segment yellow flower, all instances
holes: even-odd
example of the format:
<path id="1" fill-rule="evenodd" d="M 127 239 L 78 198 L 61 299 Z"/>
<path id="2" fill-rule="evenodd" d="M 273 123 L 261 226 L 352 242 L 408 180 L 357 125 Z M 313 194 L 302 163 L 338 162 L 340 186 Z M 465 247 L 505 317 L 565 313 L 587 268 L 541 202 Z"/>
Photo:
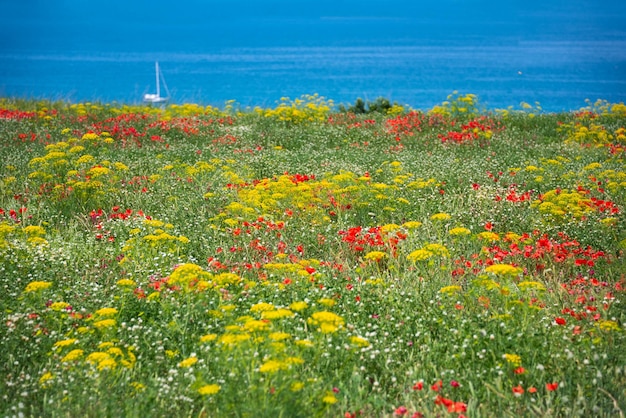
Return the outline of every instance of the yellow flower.
<path id="1" fill-rule="evenodd" d="M 523 281 L 517 284 L 517 286 L 522 290 L 530 289 L 534 289 L 540 291 L 545 291 L 546 289 L 545 285 L 539 282 L 535 281 Z"/>
<path id="2" fill-rule="evenodd" d="M 522 361 L 520 356 L 515 354 L 508 354 L 508 353 L 503 355 L 503 358 L 510 364 L 514 367 L 518 367 L 521 366 Z"/>
<path id="3" fill-rule="evenodd" d="M 471 231 L 469 229 L 462 227 L 456 227 L 449 230 L 449 234 L 453 236 L 467 235 L 471 234 Z"/>
<path id="4" fill-rule="evenodd" d="M 40 290 L 44 290 L 49 288 L 52 286 L 52 282 L 40 281 L 33 281 L 28 284 L 25 289 L 24 292 L 35 292 Z"/>
<path id="5" fill-rule="evenodd" d="M 449 257 L 449 251 L 444 245 L 436 243 L 432 243 L 424 246 L 423 249 L 437 255 L 444 257 Z"/>
<path id="6" fill-rule="evenodd" d="M 116 283 L 118 286 L 125 287 L 131 287 L 136 285 L 136 284 L 133 280 L 129 279 L 121 279 L 116 282 Z"/>
<path id="7" fill-rule="evenodd" d="M 245 323 L 243 327 L 247 331 L 255 332 L 256 331 L 263 331 L 268 329 L 270 325 L 271 324 L 267 321 L 259 320 L 250 320 Z"/>
<path id="8" fill-rule="evenodd" d="M 453 294 L 461 291 L 461 286 L 455 285 L 450 285 L 452 286 L 448 286 L 441 288 L 439 292 L 445 294 L 451 295 Z"/>
<path id="9" fill-rule="evenodd" d="M 93 133 L 85 133 L 82 137 L 81 139 L 84 140 L 96 140 L 100 137 L 97 134 Z"/>
<path id="10" fill-rule="evenodd" d="M 140 392 L 144 391 L 146 387 L 144 384 L 135 381 L 130 383 L 130 385 L 134 388 L 136 392 Z"/>
<path id="11" fill-rule="evenodd" d="M 84 355 L 84 350 L 80 349 L 76 349 L 71 351 L 65 356 L 61 359 L 61 362 L 68 362 L 76 360 L 80 358 Z"/>
<path id="12" fill-rule="evenodd" d="M 261 302 L 254 305 L 250 308 L 251 313 L 252 312 L 259 312 L 270 311 L 275 309 L 274 305 L 270 303 Z"/>
<path id="13" fill-rule="evenodd" d="M 92 325 L 98 329 L 100 329 L 109 328 L 115 326 L 116 322 L 114 319 L 105 319 L 96 322 Z"/>
<path id="14" fill-rule="evenodd" d="M 294 302 L 289 306 L 291 310 L 298 312 L 303 310 L 307 308 L 308 306 L 308 304 L 306 302 L 302 301 L 296 301 L 298 302 Z"/>
<path id="15" fill-rule="evenodd" d="M 302 358 L 298 357 L 288 357 L 283 361 L 287 364 L 290 365 L 294 365 L 303 364 L 304 362 L 304 360 Z"/>
<path id="16" fill-rule="evenodd" d="M 40 377 L 39 382 L 40 386 L 44 388 L 48 387 L 47 381 L 54 379 L 54 375 L 50 372 L 46 372 Z"/>
<path id="17" fill-rule="evenodd" d="M 297 381 L 295 382 L 293 382 L 290 386 L 290 390 L 293 392 L 297 392 L 303 389 L 304 387 L 304 383 Z"/>
<path id="18" fill-rule="evenodd" d="M 438 214 L 434 214 L 429 218 L 433 221 L 443 221 L 448 220 L 452 217 L 448 214 L 446 213 L 436 213 Z"/>
<path id="19" fill-rule="evenodd" d="M 422 261 L 427 259 L 433 256 L 434 254 L 430 251 L 423 249 L 419 249 L 410 253 L 406 258 L 410 261 Z"/>
<path id="20" fill-rule="evenodd" d="M 288 368 L 290 366 L 289 365 L 283 362 L 275 360 L 269 360 L 262 364 L 259 368 L 259 372 L 264 373 L 274 373 L 280 370 L 284 370 Z"/>
<path id="21" fill-rule="evenodd" d="M 90 169 L 87 173 L 89 176 L 93 178 L 109 174 L 110 170 L 108 168 L 99 166 L 95 166 Z"/>
<path id="22" fill-rule="evenodd" d="M 108 358 L 98 363 L 97 368 L 99 370 L 110 369 L 115 368 L 117 364 L 114 359 L 110 358 Z"/>
<path id="23" fill-rule="evenodd" d="M 92 363 L 96 363 L 104 360 L 110 358 L 110 354 L 103 352 L 93 352 L 87 357 L 86 361 Z"/>
<path id="24" fill-rule="evenodd" d="M 189 285 L 189 283 L 205 279 L 209 281 L 212 277 L 212 274 L 206 271 L 201 267 L 192 263 L 188 263 L 177 266 L 170 275 L 169 283 L 174 284 L 178 284 Z M 156 220 L 147 221 L 147 220 L 143 223 L 151 222 L 149 225 L 157 228 L 163 226 L 163 222 Z M 168 238 L 177 239 L 169 234 L 164 233 L 158 236 L 148 235 L 157 239 Z"/>
<path id="25" fill-rule="evenodd" d="M 501 276 L 505 276 L 509 275 L 512 276 L 516 276 L 523 271 L 520 267 L 515 267 L 509 264 L 495 264 L 485 268 L 485 271 L 493 274 Z"/>
<path id="26" fill-rule="evenodd" d="M 75 165 L 89 164 L 95 161 L 95 158 L 92 156 L 88 154 L 85 154 L 78 158 L 75 163 L 77 164 Z"/>
<path id="27" fill-rule="evenodd" d="M 289 333 L 281 332 L 273 332 L 268 335 L 269 338 L 274 341 L 280 341 L 291 338 L 291 336 Z"/>
<path id="28" fill-rule="evenodd" d="M 620 327 L 617 322 L 610 320 L 601 320 L 603 321 L 599 321 L 597 325 L 601 330 L 609 332 L 612 331 L 619 331 Z"/>
<path id="29" fill-rule="evenodd" d="M 58 341 L 54 344 L 54 347 L 64 347 L 75 344 L 78 340 L 73 338 L 71 339 L 69 339 Z"/>
<path id="30" fill-rule="evenodd" d="M 71 154 L 75 154 L 83 152 L 85 149 L 85 147 L 79 145 L 71 147 L 68 151 Z"/>
<path id="31" fill-rule="evenodd" d="M 23 232 L 27 235 L 32 236 L 36 236 L 45 235 L 46 233 L 45 229 L 40 226 L 30 225 L 23 228 Z"/>
<path id="32" fill-rule="evenodd" d="M 381 231 L 387 233 L 395 231 L 399 229 L 400 227 L 399 225 L 395 224 L 387 224 L 382 226 L 381 227 Z"/>
<path id="33" fill-rule="evenodd" d="M 54 302 L 48 307 L 52 310 L 56 311 L 60 311 L 70 306 L 68 303 L 64 302 Z"/>
<path id="34" fill-rule="evenodd" d="M 367 253 L 364 257 L 364 259 L 369 260 L 375 261 L 377 262 L 381 260 L 387 256 L 387 254 L 383 252 L 379 251 L 372 251 Z"/>
<path id="35" fill-rule="evenodd" d="M 614 226 L 617 224 L 618 220 L 617 218 L 613 217 L 608 217 L 601 220 L 599 222 L 606 226 Z"/>
<path id="36" fill-rule="evenodd" d="M 476 280 L 473 282 L 478 286 L 479 286 L 483 287 L 488 290 L 499 289 L 500 285 L 496 282 L 490 279 L 489 280 L 485 274 L 484 277 L 480 277 Z"/>
<path id="37" fill-rule="evenodd" d="M 208 334 L 201 337 L 200 338 L 200 342 L 204 342 L 203 343 L 212 341 L 216 340 L 217 336 L 217 334 Z"/>
<path id="38" fill-rule="evenodd" d="M 101 316 L 110 316 L 114 315 L 118 313 L 118 310 L 115 308 L 101 308 L 95 312 L 96 315 Z"/>
<path id="39" fill-rule="evenodd" d="M 188 368 L 192 366 L 198 362 L 198 358 L 196 357 L 190 357 L 186 359 L 179 362 L 178 366 L 182 368 Z"/>
<path id="40" fill-rule="evenodd" d="M 107 350 L 107 353 L 117 356 L 122 357 L 124 356 L 123 352 L 120 348 L 116 347 L 112 347 Z"/>
<path id="41" fill-rule="evenodd" d="M 345 322 L 343 318 L 331 312 L 325 311 L 321 311 L 319 312 L 315 312 L 307 321 L 310 325 L 314 325 L 319 327 L 319 331 L 323 333 L 332 333 L 336 331 L 343 326 Z"/>
<path id="42" fill-rule="evenodd" d="M 294 314 L 291 310 L 282 308 L 272 311 L 263 311 L 261 314 L 261 318 L 264 319 L 269 319 L 269 320 L 286 318 L 295 316 L 294 315 Z"/>
<path id="43" fill-rule="evenodd" d="M 205 385 L 201 387 L 197 390 L 200 395 L 213 395 L 219 392 L 221 388 L 219 385 L 215 384 L 208 384 L 210 385 Z"/>
<path id="44" fill-rule="evenodd" d="M 27 241 L 28 243 L 34 246 L 38 246 L 47 245 L 48 243 L 48 241 L 43 238 L 39 237 L 31 237 L 27 239 Z"/>
<path id="45" fill-rule="evenodd" d="M 370 345 L 369 341 L 361 337 L 357 336 L 351 336 L 350 340 L 352 344 L 353 344 L 360 347 L 365 347 Z"/>
<path id="46" fill-rule="evenodd" d="M 233 346 L 245 341 L 249 340 L 251 338 L 249 334 L 240 334 L 224 333 L 218 340 L 221 344 L 229 346 Z"/>
<path id="47" fill-rule="evenodd" d="M 499 241 L 500 239 L 499 235 L 493 232 L 489 231 L 485 231 L 478 234 L 478 238 L 483 240 L 490 241 Z"/>
<path id="48" fill-rule="evenodd" d="M 336 301 L 332 299 L 328 298 L 323 298 L 318 300 L 318 302 L 322 305 L 326 306 L 327 307 L 331 307 L 335 305 L 336 303 Z"/>
<path id="49" fill-rule="evenodd" d="M 330 405 L 334 404 L 338 401 L 337 399 L 332 392 L 328 392 L 322 399 L 322 402 L 325 404 Z"/>
<path id="50" fill-rule="evenodd" d="M 416 221 L 409 221 L 402 224 L 403 227 L 409 230 L 416 229 L 422 226 L 422 222 Z"/>

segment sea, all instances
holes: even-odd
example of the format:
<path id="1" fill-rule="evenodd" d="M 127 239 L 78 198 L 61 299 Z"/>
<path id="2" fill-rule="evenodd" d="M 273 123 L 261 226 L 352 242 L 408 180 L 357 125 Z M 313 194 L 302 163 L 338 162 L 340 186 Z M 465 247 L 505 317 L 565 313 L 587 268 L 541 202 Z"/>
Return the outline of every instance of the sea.
<path id="1" fill-rule="evenodd" d="M 273 106 L 283 97 L 296 98 L 314 93 L 340 104 L 351 104 L 358 98 L 372 101 L 379 97 L 418 109 L 426 109 L 442 102 L 453 92 L 477 94 L 481 104 L 490 109 L 520 108 L 522 101 L 548 112 L 577 110 L 599 99 L 614 102 L 626 102 L 626 0 L 438 0 L 434 1 L 330 0 L 107 0 L 0 0 L 0 97 L 91 102 L 141 103 L 144 94 L 156 92 L 155 62 L 159 63 L 164 82 L 160 84 L 162 96 L 169 92 L 170 102 L 220 106 L 233 99 L 240 107 Z"/>

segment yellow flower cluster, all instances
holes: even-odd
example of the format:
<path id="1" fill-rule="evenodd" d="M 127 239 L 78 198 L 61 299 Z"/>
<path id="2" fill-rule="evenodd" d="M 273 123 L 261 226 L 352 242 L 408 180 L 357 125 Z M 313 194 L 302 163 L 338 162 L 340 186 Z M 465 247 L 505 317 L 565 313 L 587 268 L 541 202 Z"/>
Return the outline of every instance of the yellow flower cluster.
<path id="1" fill-rule="evenodd" d="M 439 291 L 440 293 L 448 295 L 453 295 L 461 291 L 461 286 L 455 285 L 452 285 L 441 288 Z"/>
<path id="2" fill-rule="evenodd" d="M 561 219 L 567 215 L 570 215 L 576 219 L 582 218 L 586 213 L 593 212 L 592 200 L 577 191 L 570 191 L 566 189 L 558 190 L 554 189 L 547 192 L 539 199 L 534 201 L 530 206 L 537 208 L 541 214 L 547 215 L 554 219 Z"/>
<path id="3" fill-rule="evenodd" d="M 485 272 L 491 273 L 497 276 L 509 276 L 514 277 L 518 275 L 523 271 L 521 268 L 513 266 L 509 264 L 494 264 L 485 268 Z"/>
<path id="4" fill-rule="evenodd" d="M 456 227 L 449 230 L 449 234 L 453 236 L 457 236 L 470 235 L 471 233 L 472 232 L 468 229 L 463 227 Z"/>
<path id="5" fill-rule="evenodd" d="M 268 108 L 264 109 L 259 107 L 255 108 L 255 112 L 265 117 L 292 123 L 315 122 L 320 122 L 325 121 L 330 113 L 331 109 L 334 105 L 332 100 L 327 100 L 317 94 L 312 95 L 305 95 L 298 99 L 292 100 L 287 97 L 283 97 L 274 109 Z"/>
<path id="6" fill-rule="evenodd" d="M 220 390 L 221 388 L 219 385 L 215 384 L 209 384 L 203 386 L 198 389 L 198 393 L 205 396 L 217 394 Z"/>
<path id="7" fill-rule="evenodd" d="M 456 89 L 452 94 L 448 95 L 447 100 L 429 110 L 428 114 L 434 114 L 446 117 L 474 116 L 479 113 L 477 96 L 473 94 L 461 95 Z"/>
<path id="8" fill-rule="evenodd" d="M 518 282 L 517 287 L 522 290 L 529 290 L 544 291 L 546 290 L 546 286 L 542 283 L 535 281 L 523 281 L 519 283 Z"/>
<path id="9" fill-rule="evenodd" d="M 377 262 L 380 261 L 386 257 L 387 257 L 387 254 L 383 252 L 379 251 L 372 251 L 367 253 L 364 257 L 365 260 L 369 260 Z"/>
<path id="10" fill-rule="evenodd" d="M 198 362 L 198 358 L 194 356 L 193 356 L 185 359 L 178 363 L 178 366 L 181 368 L 188 368 L 194 365 Z"/>
<path id="11" fill-rule="evenodd" d="M 197 265 L 192 263 L 186 263 L 176 267 L 170 275 L 169 282 L 172 285 L 179 285 L 188 290 L 204 290 L 214 285 L 214 275 Z"/>
<path id="12" fill-rule="evenodd" d="M 28 293 L 31 292 L 36 292 L 42 290 L 48 289 L 52 286 L 52 282 L 42 281 L 33 281 L 28 284 L 25 289 L 24 292 Z"/>
<path id="13" fill-rule="evenodd" d="M 450 256 L 449 251 L 444 245 L 436 243 L 427 244 L 421 248 L 413 251 L 407 255 L 407 260 L 414 262 L 419 261 L 423 261 L 429 259 L 434 256 L 440 256 L 446 258 Z"/>
<path id="14" fill-rule="evenodd" d="M 505 353 L 503 356 L 507 363 L 514 367 L 518 367 L 521 366 L 522 362 L 520 355 Z"/>
<path id="15" fill-rule="evenodd" d="M 265 361 L 259 368 L 259 372 L 264 373 L 274 373 L 282 370 L 286 370 L 290 369 L 294 365 L 304 364 L 304 360 L 298 357 L 288 357 L 283 360 L 279 360 L 271 359 Z"/>
<path id="16" fill-rule="evenodd" d="M 407 257 L 408 260 L 414 262 L 419 261 L 423 261 L 428 259 L 434 255 L 432 252 L 424 249 L 417 249 L 410 253 Z"/>
<path id="17" fill-rule="evenodd" d="M 342 317 L 334 313 L 327 311 L 320 311 L 312 314 L 310 318 L 306 321 L 309 325 L 317 326 L 319 331 L 325 334 L 333 333 L 342 328 L 345 322 Z"/>

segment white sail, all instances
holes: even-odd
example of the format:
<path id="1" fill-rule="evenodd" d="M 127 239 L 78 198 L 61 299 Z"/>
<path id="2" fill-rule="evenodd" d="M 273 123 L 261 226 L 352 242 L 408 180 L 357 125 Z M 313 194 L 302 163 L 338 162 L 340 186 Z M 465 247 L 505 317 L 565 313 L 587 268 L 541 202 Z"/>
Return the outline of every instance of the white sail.
<path id="1" fill-rule="evenodd" d="M 156 91 L 156 94 L 149 93 L 144 95 L 144 103 L 160 104 L 168 102 L 169 96 L 169 91 L 165 82 L 165 80 L 160 70 L 158 62 L 155 62 Z M 162 79 L 164 86 L 167 93 L 167 97 L 161 97 L 160 92 L 160 85 Z"/>

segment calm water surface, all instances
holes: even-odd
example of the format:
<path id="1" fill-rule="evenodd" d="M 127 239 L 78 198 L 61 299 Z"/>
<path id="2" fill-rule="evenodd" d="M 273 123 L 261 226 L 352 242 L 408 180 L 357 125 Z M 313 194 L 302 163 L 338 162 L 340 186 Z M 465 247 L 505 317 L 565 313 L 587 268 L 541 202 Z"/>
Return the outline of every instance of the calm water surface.
<path id="1" fill-rule="evenodd" d="M 614 102 L 626 100 L 626 1 L 481 1 L 441 0 L 435 3 L 415 1 L 325 1 L 181 0 L 175 3 L 160 0 L 127 2 L 119 0 L 86 2 L 77 0 L 51 1 L 26 0 L 3 5 L 4 12 L 0 18 L 0 96 L 91 101 L 139 102 L 144 93 L 154 92 L 154 61 L 159 61 L 174 102 L 190 102 L 219 105 L 232 98 L 243 105 L 273 106 L 280 97 L 316 93 L 341 103 L 351 103 L 358 97 L 372 100 L 381 96 L 418 108 L 427 108 L 444 100 L 454 90 L 476 94 L 490 108 L 516 106 L 522 101 L 539 102 L 544 109 L 552 111 L 577 109 L 585 105 L 585 99 L 604 99 Z"/>

